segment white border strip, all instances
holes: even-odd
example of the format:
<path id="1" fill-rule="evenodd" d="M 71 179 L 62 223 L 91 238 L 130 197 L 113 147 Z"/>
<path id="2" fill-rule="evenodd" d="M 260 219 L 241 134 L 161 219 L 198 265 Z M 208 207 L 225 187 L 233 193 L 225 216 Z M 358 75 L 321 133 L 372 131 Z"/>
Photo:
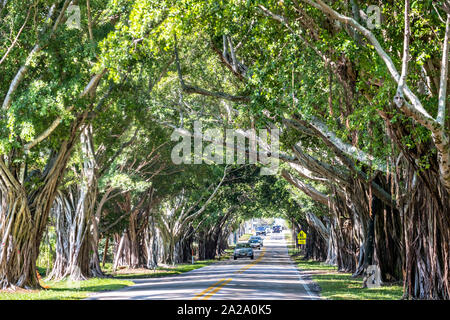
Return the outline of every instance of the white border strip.
<path id="1" fill-rule="evenodd" d="M 300 272 L 297 269 L 297 272 L 299 276 L 299 280 L 301 284 L 302 284 L 309 296 L 313 299 L 319 299 L 321 298 L 311 292 L 308 287 L 305 280 L 302 276 Z"/>

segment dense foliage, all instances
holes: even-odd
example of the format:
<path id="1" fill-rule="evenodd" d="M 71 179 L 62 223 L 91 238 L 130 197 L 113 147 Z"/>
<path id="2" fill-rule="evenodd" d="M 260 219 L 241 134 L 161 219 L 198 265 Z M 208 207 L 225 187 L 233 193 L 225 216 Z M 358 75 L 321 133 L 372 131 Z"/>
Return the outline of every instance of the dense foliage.
<path id="1" fill-rule="evenodd" d="M 114 242 L 113 267 L 156 267 L 158 263 L 188 262 L 193 251 L 202 259 L 222 254 L 230 236 L 250 217 L 285 217 L 295 229 L 308 230 L 307 255 L 361 276 L 369 265 L 378 265 L 384 282 L 403 281 L 405 298 L 450 299 L 450 123 L 448 112 L 450 1 L 280 0 L 207 0 L 28 0 L 5 0 L 0 2 L 0 100 L 0 241 L 0 288 L 15 287 L 37 288 L 36 265 L 45 231 L 52 230 L 55 254 L 51 279 L 103 276 L 100 263 L 108 251 L 108 242 Z M 177 127 L 193 139 L 195 120 L 202 121 L 204 129 L 217 129 L 220 136 L 228 129 L 280 129 L 280 152 L 264 152 L 281 161 L 276 175 L 261 175 L 262 159 L 255 164 L 174 163 L 171 159 L 176 142 L 170 137 Z M 250 159 L 249 142 L 244 146 Z M 380 20 L 373 26 L 377 12 Z"/>

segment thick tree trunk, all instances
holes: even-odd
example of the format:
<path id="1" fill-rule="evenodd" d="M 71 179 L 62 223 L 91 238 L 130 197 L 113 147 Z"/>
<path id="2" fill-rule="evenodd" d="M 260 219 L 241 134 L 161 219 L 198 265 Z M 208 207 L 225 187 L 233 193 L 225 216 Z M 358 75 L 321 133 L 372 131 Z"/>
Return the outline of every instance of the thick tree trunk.
<path id="1" fill-rule="evenodd" d="M 128 234 L 128 230 L 122 233 L 122 234 L 116 243 L 117 243 L 117 249 L 115 250 L 113 262 L 113 270 L 117 270 L 120 267 L 129 267 L 131 263 L 130 258 L 129 250 L 130 246 L 129 242 L 130 242 Z"/>
<path id="2" fill-rule="evenodd" d="M 126 267 L 131 269 L 142 268 L 146 268 L 149 260 L 148 255 L 148 248 L 145 242 L 145 236 L 144 232 L 138 232 L 133 228 L 136 226 L 131 226 L 123 233 L 119 243 L 119 248 L 115 254 L 114 261 L 114 270 L 120 267 Z"/>
<path id="3" fill-rule="evenodd" d="M 92 237 L 90 237 L 91 241 L 90 242 L 90 249 L 91 247 L 90 254 L 89 266 L 90 272 L 92 277 L 104 277 L 105 275 L 102 270 L 100 266 L 100 259 L 98 251 L 98 242 L 93 240 L 92 241 Z"/>
<path id="4" fill-rule="evenodd" d="M 107 259 L 107 255 L 109 247 L 109 237 L 106 238 L 105 246 L 102 259 L 102 265 L 104 268 Z M 98 254 L 97 255 L 98 257 Z"/>
<path id="5" fill-rule="evenodd" d="M 216 255 L 216 250 L 217 242 L 209 237 L 206 239 L 205 240 L 205 259 L 214 259 Z"/>
<path id="6" fill-rule="evenodd" d="M 1 241 L 0 256 L 0 288 L 16 287 L 31 288 L 40 288 L 36 273 L 36 261 L 39 254 L 39 246 L 48 223 L 48 216 L 54 200 L 59 182 L 62 177 L 75 142 L 78 136 L 78 131 L 85 118 L 85 113 L 77 119 L 71 129 L 69 139 L 63 142 L 58 153 L 50 156 L 46 167 L 42 173 L 37 173 L 34 178 L 40 175 L 38 183 L 28 183 L 30 190 L 26 190 L 17 177 L 5 163 L 3 159 L 0 159 L 0 190 L 2 198 L 0 217 L 0 237 Z"/>
<path id="7" fill-rule="evenodd" d="M 161 259 L 160 247 L 161 249 L 160 243 L 162 240 L 156 226 L 154 217 L 152 215 L 151 220 L 148 228 L 146 229 L 145 234 L 146 255 L 147 259 L 146 266 L 150 269 L 156 269 Z"/>
<path id="8" fill-rule="evenodd" d="M 206 255 L 205 244 L 205 233 L 204 231 L 200 231 L 198 234 L 197 238 L 198 240 L 198 254 L 199 260 L 205 260 Z"/>
<path id="9" fill-rule="evenodd" d="M 35 238 L 34 236 L 36 229 L 32 222 L 31 214 L 29 210 L 25 194 L 21 186 L 12 179 L 6 176 L 2 170 L 2 179 L 5 179 L 1 186 L 5 185 L 9 188 L 1 188 L 1 198 L 0 233 L 0 290 L 11 287 L 38 288 L 39 284 L 36 274 L 36 269 L 35 264 L 37 257 Z M 0 158 L 0 166 L 3 170 L 4 165 L 3 160 Z"/>
<path id="10" fill-rule="evenodd" d="M 361 276 L 363 275 L 366 269 L 365 261 L 366 261 L 370 260 L 367 258 L 368 252 L 367 254 L 366 249 L 369 245 L 368 244 L 369 238 L 367 234 L 367 225 L 365 226 L 361 225 L 360 228 L 361 228 L 360 232 L 361 236 L 360 239 L 359 244 L 355 244 L 357 245 L 356 250 L 357 250 L 356 255 L 358 257 L 357 262 L 357 266 L 355 271 L 352 275 L 352 277 L 356 277 Z"/>
<path id="11" fill-rule="evenodd" d="M 132 203 L 131 193 L 127 192 L 124 196 L 125 201 L 119 204 L 120 208 L 125 212 L 129 212 L 128 225 L 126 232 L 124 232 L 120 241 L 121 245 L 120 250 L 116 252 L 114 260 L 114 269 L 120 266 L 126 266 L 129 268 L 137 268 L 146 267 L 148 263 L 148 258 L 147 254 L 148 250 L 148 238 L 146 241 L 146 234 L 148 234 L 148 225 L 150 212 L 154 203 L 151 201 L 145 208 L 141 208 L 146 202 L 148 196 L 152 194 L 151 190 L 149 190 L 140 196 L 142 197 L 134 207 Z M 169 244 L 171 252 L 173 255 L 173 245 Z"/>
<path id="12" fill-rule="evenodd" d="M 56 259 L 52 271 L 48 277 L 48 279 L 58 280 L 68 277 L 72 280 L 84 280 L 90 276 L 89 258 L 90 240 L 87 222 L 88 221 L 80 208 L 86 200 L 86 195 L 79 190 L 74 189 L 77 187 L 70 187 L 65 195 L 62 191 L 56 199 L 55 204 L 52 210 L 55 217 L 57 241 L 56 242 Z"/>
<path id="13" fill-rule="evenodd" d="M 333 210 L 334 214 L 331 225 L 333 229 L 333 235 L 336 239 L 336 263 L 339 271 L 344 272 L 355 272 L 358 259 L 357 260 L 356 250 L 359 246 L 355 241 L 354 217 L 352 212 L 347 207 L 337 196 Z"/>
<path id="14" fill-rule="evenodd" d="M 368 266 L 373 264 L 374 260 L 375 237 L 375 222 L 376 210 L 373 210 L 372 216 L 368 218 L 367 232 L 366 237 L 364 249 L 364 253 L 363 266 L 365 270 Z"/>
<path id="15" fill-rule="evenodd" d="M 180 242 L 180 247 L 179 245 L 180 250 L 178 254 L 178 259 L 177 263 L 184 263 L 191 262 L 192 256 L 192 249 L 193 237 L 192 232 L 193 234 L 193 230 L 192 226 L 188 232 L 190 236 L 186 238 L 183 238 L 182 242 L 181 240 Z"/>
<path id="16" fill-rule="evenodd" d="M 216 255 L 217 243 L 217 236 L 215 236 L 213 231 L 211 230 L 208 232 L 203 232 L 199 233 L 199 259 L 201 260 L 205 260 L 214 259 Z"/>
<path id="17" fill-rule="evenodd" d="M 217 246 L 217 254 L 218 256 L 222 256 L 225 252 L 225 251 L 228 247 L 228 243 L 227 241 L 230 234 L 231 233 L 223 232 L 219 237 L 218 243 Z"/>
<path id="18" fill-rule="evenodd" d="M 201 232 L 199 236 L 199 246 L 201 247 L 200 254 L 200 260 L 207 259 L 215 259 L 216 255 L 219 255 L 220 253 L 219 245 L 222 231 L 224 231 L 227 220 L 234 211 L 230 209 L 226 214 L 224 214 L 216 224 L 206 232 Z"/>
<path id="19" fill-rule="evenodd" d="M 327 256 L 325 262 L 326 264 L 333 265 L 337 265 L 337 246 L 336 237 L 330 221 L 328 218 L 327 224 L 327 228 L 329 231 L 329 235 L 327 243 Z"/>
<path id="20" fill-rule="evenodd" d="M 405 293 L 405 298 L 422 299 L 450 299 L 450 252 L 449 248 L 450 244 L 450 229 L 449 216 L 450 210 L 448 204 L 450 200 L 443 187 L 440 191 L 443 196 L 438 199 L 446 201 L 447 205 L 442 206 L 430 192 L 427 188 L 423 187 L 420 181 L 418 186 L 411 194 L 412 199 L 409 205 L 405 210 L 404 215 L 404 224 L 406 243 L 405 242 L 406 260 L 405 271 L 406 275 L 404 283 Z"/>
<path id="21" fill-rule="evenodd" d="M 436 147 L 430 142 L 418 143 L 414 149 L 404 146 L 402 138 L 411 134 L 406 127 L 401 125 L 397 122 L 391 123 L 389 115 L 381 113 L 387 125 L 388 133 L 401 152 L 401 158 L 394 163 L 394 171 L 391 175 L 398 199 L 398 208 L 402 222 L 403 238 L 403 247 L 402 252 L 404 256 L 403 270 L 404 280 L 404 299 L 450 299 L 450 196 L 442 182 L 439 164 L 437 157 L 429 157 L 429 151 Z M 416 165 L 422 157 L 428 158 L 429 169 L 424 170 Z"/>
<path id="22" fill-rule="evenodd" d="M 327 243 L 323 239 L 313 227 L 308 226 L 307 232 L 308 236 L 306 242 L 306 253 L 304 257 L 305 261 L 310 259 L 318 261 L 325 261 L 327 256 Z"/>
<path id="23" fill-rule="evenodd" d="M 129 249 L 128 247 L 129 260 L 130 264 L 129 265 L 130 268 L 137 268 L 140 266 L 139 249 L 139 241 L 137 231 L 137 218 L 133 215 L 131 215 L 130 220 L 129 228 L 127 233 L 129 238 Z"/>
<path id="24" fill-rule="evenodd" d="M 96 207 L 95 212 L 92 216 L 91 221 L 91 244 L 92 252 L 90 260 L 90 268 L 94 277 L 103 277 L 104 275 L 103 271 L 101 270 L 98 250 L 100 238 L 99 226 L 102 213 L 103 207 L 106 202 L 111 191 L 109 188 L 101 198 Z M 109 236 L 107 242 L 105 246 L 105 252 L 102 259 L 102 264 L 104 268 L 106 260 L 107 249 L 109 241 Z M 98 177 L 95 181 L 98 185 Z M 98 186 L 97 184 L 96 190 L 98 190 Z"/>
<path id="25" fill-rule="evenodd" d="M 376 211 L 374 218 L 374 256 L 376 263 L 380 268 L 381 278 L 382 282 L 391 282 L 400 281 L 403 277 L 402 271 L 404 260 L 404 253 L 401 249 L 403 240 L 402 237 L 402 227 L 399 212 L 395 209 L 385 208 L 379 200 L 375 198 L 374 203 L 374 211 Z"/>
<path id="26" fill-rule="evenodd" d="M 96 263 L 92 264 L 94 270 L 91 270 L 91 264 L 92 260 L 89 253 L 92 249 L 92 245 L 91 224 L 97 192 L 97 181 L 95 173 L 96 167 L 92 145 L 92 126 L 86 126 L 83 131 L 80 137 L 82 154 L 84 158 L 81 173 L 81 185 L 77 187 L 69 187 L 67 194 L 61 193 L 54 211 L 56 216 L 57 223 L 56 230 L 58 237 L 56 252 L 57 252 L 56 263 L 49 277 L 52 279 L 60 279 L 68 277 L 73 280 L 84 280 L 91 276 L 99 276 L 103 275 L 100 269 L 98 255 Z"/>

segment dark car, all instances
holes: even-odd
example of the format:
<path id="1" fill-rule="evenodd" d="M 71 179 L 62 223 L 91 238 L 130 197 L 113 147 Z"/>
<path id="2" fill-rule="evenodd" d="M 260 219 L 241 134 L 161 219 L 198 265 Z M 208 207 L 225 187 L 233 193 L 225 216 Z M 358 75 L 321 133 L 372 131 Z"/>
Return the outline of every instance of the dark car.
<path id="1" fill-rule="evenodd" d="M 250 259 L 254 259 L 254 255 L 253 250 L 250 244 L 248 243 L 238 243 L 235 248 L 233 257 L 235 261 L 237 258 L 246 257 L 250 257 Z"/>
<path id="2" fill-rule="evenodd" d="M 281 231 L 281 226 L 273 226 L 273 233 L 280 233 Z"/>
<path id="3" fill-rule="evenodd" d="M 256 228 L 256 235 L 260 235 L 265 236 L 266 234 L 266 229 L 263 227 L 260 227 Z"/>

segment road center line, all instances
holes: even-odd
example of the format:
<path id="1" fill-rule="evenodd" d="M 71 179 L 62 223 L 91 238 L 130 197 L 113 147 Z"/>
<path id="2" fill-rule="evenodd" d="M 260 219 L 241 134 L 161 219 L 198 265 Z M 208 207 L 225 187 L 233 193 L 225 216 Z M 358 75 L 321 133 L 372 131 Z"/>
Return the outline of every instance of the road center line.
<path id="1" fill-rule="evenodd" d="M 195 300 L 199 298 L 210 291 L 211 290 L 215 287 L 227 279 L 222 279 L 220 280 L 209 287 L 201 292 L 195 295 L 196 296 L 192 299 Z"/>
<path id="2" fill-rule="evenodd" d="M 200 293 L 195 295 L 196 296 L 192 299 L 194 300 L 199 299 L 206 300 L 208 299 L 216 293 L 223 287 L 233 280 L 231 279 L 233 278 L 228 278 L 226 279 L 222 279 L 212 285 Z M 261 261 L 266 252 L 266 248 L 263 248 L 262 252 L 261 253 L 257 259 L 253 262 L 245 266 L 239 270 L 234 273 L 242 273 Z"/>
<path id="3" fill-rule="evenodd" d="M 261 261 L 263 257 L 265 254 L 266 248 L 264 247 L 259 257 L 253 262 L 247 265 L 240 269 L 241 270 L 236 271 L 236 273 L 242 273 L 250 268 L 256 264 L 260 261 Z"/>
<path id="4" fill-rule="evenodd" d="M 205 300 L 207 300 L 208 299 L 217 292 L 224 286 L 227 284 L 231 281 L 232 281 L 232 278 L 228 278 L 228 279 L 218 286 L 213 290 L 209 293 L 200 299 Z"/>

